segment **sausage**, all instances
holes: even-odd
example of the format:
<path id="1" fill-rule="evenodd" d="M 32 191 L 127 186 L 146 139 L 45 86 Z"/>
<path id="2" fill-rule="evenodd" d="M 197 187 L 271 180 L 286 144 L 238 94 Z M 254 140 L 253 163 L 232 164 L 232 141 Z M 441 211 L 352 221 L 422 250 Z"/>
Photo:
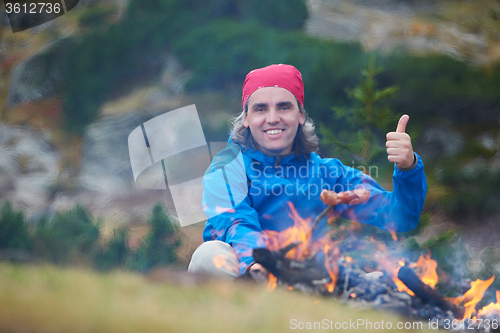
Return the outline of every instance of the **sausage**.
<path id="1" fill-rule="evenodd" d="M 338 192 L 331 191 L 324 189 L 321 194 L 320 198 L 325 205 L 336 205 L 341 203 L 345 204 L 352 205 L 358 204 L 364 202 L 369 199 L 370 195 L 370 191 L 363 189 L 357 189 L 350 191 Z"/>

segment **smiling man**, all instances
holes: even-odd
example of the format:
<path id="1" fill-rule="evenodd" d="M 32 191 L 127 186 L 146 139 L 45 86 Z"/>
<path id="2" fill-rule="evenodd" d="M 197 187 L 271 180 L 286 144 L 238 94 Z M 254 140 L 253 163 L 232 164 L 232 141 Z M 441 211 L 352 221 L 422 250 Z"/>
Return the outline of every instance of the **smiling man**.
<path id="1" fill-rule="evenodd" d="M 292 151 L 293 145 L 299 125 L 304 125 L 305 121 L 305 114 L 300 110 L 295 97 L 291 92 L 283 88 L 277 87 L 263 87 L 254 92 L 248 100 L 248 108 L 247 112 L 243 113 L 243 123 L 245 128 L 249 128 L 254 140 L 259 148 L 265 153 L 273 155 L 279 155 L 288 154 Z"/>
<path id="2" fill-rule="evenodd" d="M 322 158 L 316 153 L 318 142 L 314 127 L 304 108 L 304 88 L 301 73 L 293 66 L 280 64 L 253 70 L 247 76 L 243 85 L 242 103 L 243 111 L 235 120 L 227 148 L 216 156 L 204 178 L 203 208 L 208 217 L 203 234 L 204 242 L 193 254 L 188 271 L 224 277 L 236 277 L 250 270 L 267 274 L 261 265 L 254 263 L 252 255 L 253 249 L 266 246 L 268 239 L 265 231 L 282 231 L 294 225 L 292 218 L 292 208 L 302 217 L 314 220 L 326 207 L 318 196 L 324 188 L 338 192 L 362 188 L 369 190 L 371 194 L 370 198 L 362 204 L 353 206 L 341 204 L 335 206 L 334 215 L 373 225 L 385 230 L 408 231 L 417 226 L 426 195 L 427 185 L 422 161 L 412 148 L 411 139 L 405 130 L 409 117 L 403 114 L 395 131 L 387 134 L 387 148 L 388 160 L 394 163 L 393 192 L 386 191 L 371 177 L 341 163 L 338 159 Z M 323 237 L 326 223 L 324 218 L 312 235 L 313 240 Z"/>

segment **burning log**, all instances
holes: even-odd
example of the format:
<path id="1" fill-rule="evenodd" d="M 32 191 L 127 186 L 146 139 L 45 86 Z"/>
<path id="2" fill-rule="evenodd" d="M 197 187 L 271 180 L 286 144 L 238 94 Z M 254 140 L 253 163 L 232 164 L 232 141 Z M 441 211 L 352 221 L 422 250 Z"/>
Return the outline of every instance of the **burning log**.
<path id="1" fill-rule="evenodd" d="M 271 273 L 279 280 L 292 286 L 298 284 L 309 286 L 325 285 L 329 293 L 333 292 L 337 281 L 338 271 L 337 261 L 340 252 L 337 246 L 331 242 L 324 241 L 320 244 L 323 249 L 324 259 L 324 263 L 319 263 L 318 259 L 318 255 L 310 255 L 312 249 L 309 243 L 312 233 L 317 227 L 320 221 L 324 218 L 334 209 L 335 205 L 342 203 L 352 205 L 361 203 L 367 200 L 370 196 L 370 192 L 364 189 L 357 189 L 352 191 L 338 192 L 323 190 L 320 197 L 327 208 L 317 216 L 308 231 L 303 233 L 299 232 L 289 240 L 296 241 L 283 248 L 267 245 L 271 250 L 265 248 L 255 249 L 253 252 L 254 259 Z M 302 244 L 306 251 L 301 250 L 299 255 L 295 255 L 295 259 L 285 258 L 286 254 L 291 250 Z M 277 246 L 281 242 L 277 240 L 276 244 L 272 243 Z M 291 207 L 292 213 L 296 211 Z M 269 239 L 273 238 L 268 233 Z"/>
<path id="2" fill-rule="evenodd" d="M 412 291 L 423 301 L 438 307 L 444 311 L 451 311 L 456 318 L 462 318 L 464 314 L 464 309 L 453 304 L 447 301 L 444 297 L 427 285 L 423 283 L 420 279 L 411 268 L 405 266 L 400 268 L 398 274 L 398 278 Z"/>
<path id="3" fill-rule="evenodd" d="M 316 256 L 312 256 L 311 258 L 300 260 L 289 259 L 285 257 L 288 252 L 300 244 L 300 241 L 289 245 L 284 248 L 277 251 L 271 251 L 265 248 L 253 249 L 253 256 L 256 262 L 260 264 L 281 281 L 286 283 L 291 286 L 301 284 L 310 286 L 323 285 L 330 280 L 329 275 L 325 267 L 318 263 Z"/>

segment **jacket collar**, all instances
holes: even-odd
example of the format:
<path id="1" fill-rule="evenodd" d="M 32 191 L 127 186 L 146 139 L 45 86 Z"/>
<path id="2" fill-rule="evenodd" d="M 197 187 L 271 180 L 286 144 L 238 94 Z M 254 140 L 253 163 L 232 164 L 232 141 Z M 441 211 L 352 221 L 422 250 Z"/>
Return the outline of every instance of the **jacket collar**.
<path id="1" fill-rule="evenodd" d="M 282 155 L 271 155 L 264 152 L 258 149 L 248 148 L 243 147 L 236 143 L 241 150 L 244 154 L 261 163 L 265 165 L 273 165 L 276 167 L 281 164 L 286 164 L 291 163 L 295 164 L 299 161 L 304 161 L 308 159 L 303 154 L 299 154 L 299 159 L 297 159 L 297 156 L 292 152 L 288 154 Z M 231 141 L 231 136 L 228 141 L 228 146 L 236 144 Z"/>

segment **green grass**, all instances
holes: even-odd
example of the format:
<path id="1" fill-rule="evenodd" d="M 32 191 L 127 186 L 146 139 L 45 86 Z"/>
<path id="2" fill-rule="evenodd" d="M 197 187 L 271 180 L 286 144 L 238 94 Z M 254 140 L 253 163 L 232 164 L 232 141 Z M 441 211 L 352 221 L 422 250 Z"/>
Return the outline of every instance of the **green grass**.
<path id="1" fill-rule="evenodd" d="M 350 308 L 333 300 L 280 289 L 270 292 L 263 286 L 218 281 L 189 287 L 149 281 L 141 275 L 123 272 L 100 274 L 81 269 L 63 269 L 50 266 L 21 266 L 2 263 L 0 267 L 0 332 L 117 332 L 121 333 L 170 332 L 291 332 L 290 321 L 295 318 L 299 322 L 320 322 L 324 319 L 342 322 L 363 319 L 373 322 L 389 322 L 408 321 L 387 313 Z M 364 327 L 355 331 L 366 331 Z"/>

